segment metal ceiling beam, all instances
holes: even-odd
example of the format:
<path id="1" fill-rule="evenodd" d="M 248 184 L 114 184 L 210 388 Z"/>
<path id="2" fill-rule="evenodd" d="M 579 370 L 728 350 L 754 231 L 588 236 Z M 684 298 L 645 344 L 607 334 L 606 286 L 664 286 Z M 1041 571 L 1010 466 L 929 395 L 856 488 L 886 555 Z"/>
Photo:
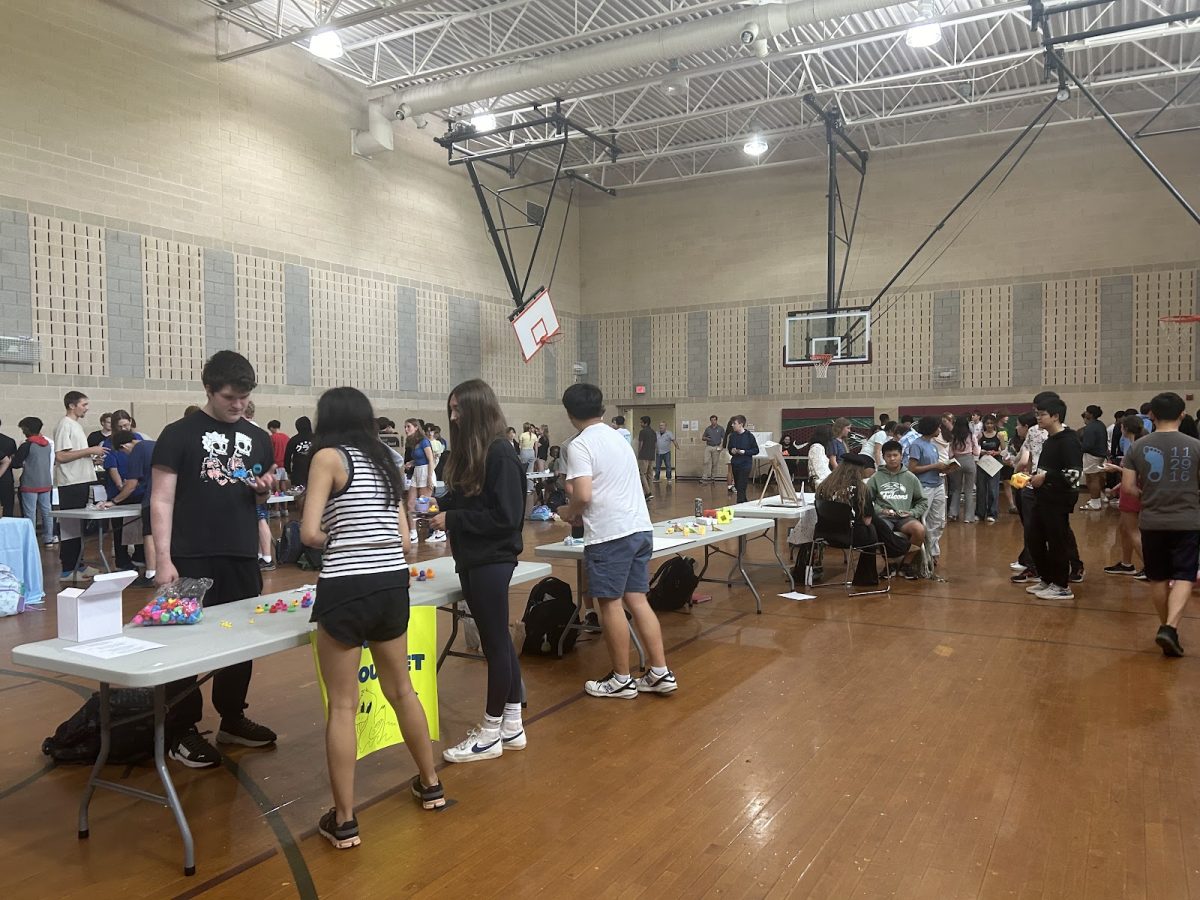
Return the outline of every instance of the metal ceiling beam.
<path id="1" fill-rule="evenodd" d="M 320 31 L 327 29 L 337 30 L 366 23 L 386 16 L 429 5 L 435 0 L 409 0 L 405 2 L 391 3 L 386 0 L 382 5 L 343 16 L 314 27 L 304 28 L 267 41 L 218 55 L 218 61 L 229 61 L 263 51 L 290 45 L 310 37 Z M 219 12 L 222 7 L 214 6 Z"/>
<path id="2" fill-rule="evenodd" d="M 442 18 L 373 36 L 357 42 L 344 44 L 344 48 L 347 52 L 372 47 L 439 28 L 448 25 L 452 26 L 512 9 L 521 7 L 538 0 L 499 0 L 501 1 L 472 11 L 456 13 L 452 12 L 444 13 L 438 10 L 429 10 L 429 14 L 441 14 Z"/>

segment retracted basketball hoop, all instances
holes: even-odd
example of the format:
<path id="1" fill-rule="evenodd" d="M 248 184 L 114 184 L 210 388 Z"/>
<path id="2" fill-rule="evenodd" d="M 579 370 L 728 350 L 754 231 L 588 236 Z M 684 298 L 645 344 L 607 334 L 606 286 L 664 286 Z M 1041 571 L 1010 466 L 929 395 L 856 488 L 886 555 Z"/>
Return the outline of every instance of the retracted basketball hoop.
<path id="1" fill-rule="evenodd" d="M 519 342 L 524 360 L 528 363 L 542 347 L 553 342 L 560 336 L 561 328 L 548 291 L 542 290 L 518 312 L 511 316 L 513 327 Z"/>

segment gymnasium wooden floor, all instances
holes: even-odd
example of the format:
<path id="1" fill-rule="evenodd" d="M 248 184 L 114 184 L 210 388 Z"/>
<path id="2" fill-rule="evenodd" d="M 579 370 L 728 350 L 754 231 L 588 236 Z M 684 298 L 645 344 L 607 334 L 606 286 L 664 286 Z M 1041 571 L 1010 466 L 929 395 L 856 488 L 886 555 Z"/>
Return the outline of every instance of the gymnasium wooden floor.
<path id="1" fill-rule="evenodd" d="M 677 694 L 617 703 L 588 698 L 581 683 L 608 670 L 601 642 L 583 642 L 567 660 L 527 659 L 529 747 L 498 760 L 443 768 L 452 807 L 439 814 L 423 813 L 401 789 L 414 769 L 402 747 L 359 763 L 361 848 L 338 853 L 315 833 L 316 820 L 331 803 L 324 768 L 321 703 L 309 651 L 297 650 L 256 662 L 249 714 L 280 732 L 277 749 L 233 751 L 224 768 L 198 772 L 172 767 L 197 840 L 198 874 L 184 879 L 174 825 L 167 810 L 105 792 L 93 801 L 90 841 L 75 840 L 75 816 L 85 768 L 47 766 L 39 744 L 95 687 L 15 668 L 6 650 L 54 634 L 54 608 L 0 621 L 0 847 L 0 896 L 17 898 L 195 897 L 465 897 L 1180 898 L 1200 894 L 1200 629 L 1190 620 L 1181 637 L 1197 654 L 1168 662 L 1152 644 L 1157 622 L 1140 583 L 1100 572 L 1114 558 L 1116 511 L 1073 516 L 1088 572 L 1072 606 L 1037 601 L 1007 581 L 1020 539 L 1015 515 L 995 525 L 950 525 L 944 542 L 947 583 L 898 582 L 892 594 L 850 600 L 835 588 L 804 604 L 782 599 L 783 577 L 760 569 L 765 614 L 756 617 L 749 591 L 712 587 L 712 602 L 662 617 L 670 662 L 682 684 Z M 440 679 L 442 734 L 456 741 L 482 712 L 484 665 L 450 659 Z M 723 501 L 725 489 L 684 483 L 651 504 L 655 519 L 688 512 L 696 495 Z M 113 767 L 109 775 L 149 789 L 157 785 L 151 769 Z M 526 547 L 562 537 L 563 525 L 529 523 Z M 268 575 L 268 589 L 304 584 L 306 574 L 290 568 Z M 513 619 L 523 611 L 527 588 L 510 598 Z"/>

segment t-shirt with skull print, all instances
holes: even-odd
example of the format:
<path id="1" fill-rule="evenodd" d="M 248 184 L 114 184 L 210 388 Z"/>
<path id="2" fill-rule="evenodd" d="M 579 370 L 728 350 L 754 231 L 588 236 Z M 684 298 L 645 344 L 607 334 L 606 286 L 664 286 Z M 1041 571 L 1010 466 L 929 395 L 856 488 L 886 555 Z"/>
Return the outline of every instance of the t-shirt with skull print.
<path id="1" fill-rule="evenodd" d="M 199 411 L 166 426 L 155 445 L 151 464 L 171 470 L 177 474 L 171 540 L 171 555 L 175 558 L 229 557 L 254 558 L 258 551 L 257 515 L 254 489 L 239 476 L 253 475 L 254 466 L 258 465 L 260 474 L 272 471 L 273 453 L 269 433 L 243 419 L 233 423 L 220 422 Z"/>

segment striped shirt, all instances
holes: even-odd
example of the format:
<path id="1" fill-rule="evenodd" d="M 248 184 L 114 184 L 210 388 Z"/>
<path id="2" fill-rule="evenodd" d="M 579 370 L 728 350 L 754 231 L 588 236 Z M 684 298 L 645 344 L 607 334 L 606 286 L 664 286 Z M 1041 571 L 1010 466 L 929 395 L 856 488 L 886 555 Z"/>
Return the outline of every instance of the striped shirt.
<path id="1" fill-rule="evenodd" d="M 324 550 L 320 579 L 391 572 L 407 567 L 399 526 L 399 497 L 389 500 L 386 478 L 360 450 L 342 445 L 340 449 L 348 474 L 347 486 L 330 496 L 322 515 L 321 526 L 329 537 Z"/>

